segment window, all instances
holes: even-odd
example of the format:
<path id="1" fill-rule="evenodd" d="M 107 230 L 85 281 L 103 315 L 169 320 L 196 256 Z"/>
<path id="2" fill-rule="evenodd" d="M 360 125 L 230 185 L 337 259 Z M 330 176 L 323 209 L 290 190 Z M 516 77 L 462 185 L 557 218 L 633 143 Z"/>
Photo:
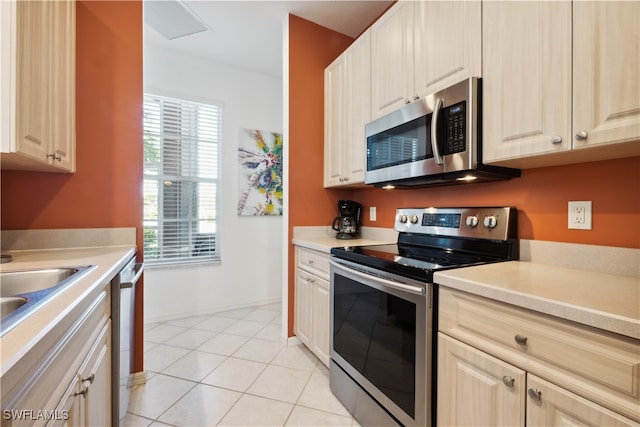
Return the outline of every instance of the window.
<path id="1" fill-rule="evenodd" d="M 221 105 L 197 103 L 153 95 L 145 93 L 144 102 L 144 245 L 145 264 L 181 264 L 208 261 L 220 260 L 217 235 L 219 163 L 219 146 L 221 135 Z"/>

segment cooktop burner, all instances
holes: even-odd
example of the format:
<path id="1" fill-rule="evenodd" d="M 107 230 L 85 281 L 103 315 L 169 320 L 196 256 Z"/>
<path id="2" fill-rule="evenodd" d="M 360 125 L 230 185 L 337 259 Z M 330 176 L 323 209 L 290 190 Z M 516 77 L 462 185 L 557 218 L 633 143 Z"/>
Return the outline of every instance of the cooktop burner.
<path id="1" fill-rule="evenodd" d="M 397 209 L 395 230 L 399 232 L 397 244 L 391 244 L 333 248 L 331 252 L 336 257 L 359 264 L 407 277 L 432 283 L 434 271 L 517 259 L 517 242 L 515 238 L 515 221 L 516 213 L 514 208 L 430 208 L 428 209 Z"/>

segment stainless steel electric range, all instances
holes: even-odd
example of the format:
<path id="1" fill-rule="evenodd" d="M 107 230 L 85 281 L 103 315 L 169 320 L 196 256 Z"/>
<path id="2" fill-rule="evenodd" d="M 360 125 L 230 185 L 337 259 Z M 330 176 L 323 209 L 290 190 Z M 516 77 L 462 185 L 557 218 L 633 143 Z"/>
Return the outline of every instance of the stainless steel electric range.
<path id="1" fill-rule="evenodd" d="M 422 427 L 435 424 L 435 342 L 432 338 L 437 328 L 437 286 L 432 279 L 436 271 L 517 259 L 519 250 L 516 235 L 516 209 L 509 207 L 476 207 L 472 208 L 439 208 L 397 209 L 394 229 L 399 232 L 397 244 L 333 248 L 331 252 L 331 340 L 330 385 L 333 392 L 363 426 L 398 425 Z"/>

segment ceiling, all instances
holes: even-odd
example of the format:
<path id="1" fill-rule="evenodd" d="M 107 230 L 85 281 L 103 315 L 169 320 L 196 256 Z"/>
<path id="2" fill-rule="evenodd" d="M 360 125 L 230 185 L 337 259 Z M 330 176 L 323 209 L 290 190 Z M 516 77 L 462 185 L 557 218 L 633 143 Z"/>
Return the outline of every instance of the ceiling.
<path id="1" fill-rule="evenodd" d="M 144 27 L 144 44 L 159 46 L 169 50 L 189 54 L 241 68 L 277 77 L 282 79 L 283 39 L 284 24 L 289 13 L 355 38 L 375 20 L 394 0 L 384 0 L 362 1 L 358 0 L 256 1 L 185 0 L 181 2 L 212 30 L 168 40 L 146 23 Z M 148 2 L 161 0 L 145 0 L 145 11 Z"/>

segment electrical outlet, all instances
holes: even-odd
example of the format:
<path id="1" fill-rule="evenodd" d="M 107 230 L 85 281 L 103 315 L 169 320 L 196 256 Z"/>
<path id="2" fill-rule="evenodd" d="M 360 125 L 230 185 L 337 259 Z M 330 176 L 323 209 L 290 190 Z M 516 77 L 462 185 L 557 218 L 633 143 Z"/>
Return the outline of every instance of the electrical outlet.
<path id="1" fill-rule="evenodd" d="M 370 221 L 376 221 L 376 207 L 370 207 L 369 209 L 370 217 Z"/>
<path id="2" fill-rule="evenodd" d="M 592 201 L 568 201 L 568 229 L 577 229 L 592 230 Z"/>

